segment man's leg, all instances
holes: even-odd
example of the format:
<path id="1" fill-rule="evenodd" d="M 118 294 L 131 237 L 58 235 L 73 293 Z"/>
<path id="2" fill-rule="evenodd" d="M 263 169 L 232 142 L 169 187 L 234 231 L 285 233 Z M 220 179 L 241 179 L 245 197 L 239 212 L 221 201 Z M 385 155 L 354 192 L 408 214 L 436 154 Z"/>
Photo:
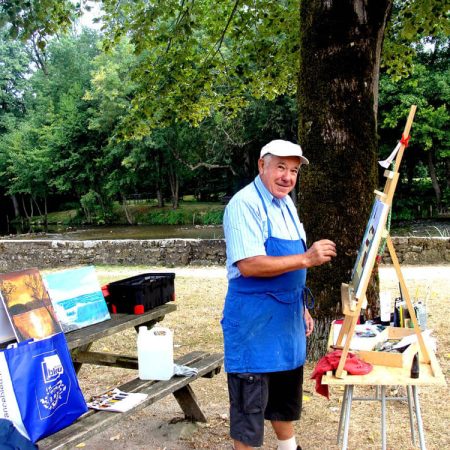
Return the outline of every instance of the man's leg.
<path id="1" fill-rule="evenodd" d="M 236 450 L 252 450 L 254 447 L 249 446 L 239 441 L 234 440 L 233 442 L 234 444 L 233 449 Z"/>
<path id="2" fill-rule="evenodd" d="M 296 443 L 294 421 L 299 420 L 301 414 L 302 400 L 303 366 L 293 370 L 273 373 L 269 374 L 269 395 L 268 402 L 265 413 L 265 418 L 270 420 L 278 440 L 278 450 L 296 450 L 299 448 Z"/>
<path id="3" fill-rule="evenodd" d="M 287 440 L 293 437 L 295 433 L 294 428 L 294 422 L 290 421 L 271 421 L 272 426 L 274 430 L 278 440 Z"/>
<path id="4" fill-rule="evenodd" d="M 268 392 L 267 374 L 235 373 L 227 373 L 230 402 L 230 435 L 234 442 L 234 446 L 235 450 L 246 450 L 262 446 L 264 434 L 264 411 L 267 404 Z"/>

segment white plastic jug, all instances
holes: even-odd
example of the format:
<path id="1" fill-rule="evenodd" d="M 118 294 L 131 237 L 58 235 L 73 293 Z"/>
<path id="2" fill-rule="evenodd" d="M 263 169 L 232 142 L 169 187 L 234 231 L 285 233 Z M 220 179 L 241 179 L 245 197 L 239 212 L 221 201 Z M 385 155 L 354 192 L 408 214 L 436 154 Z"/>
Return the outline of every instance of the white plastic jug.
<path id="1" fill-rule="evenodd" d="M 140 326 L 137 340 L 138 354 L 138 360 L 139 378 L 143 380 L 167 380 L 171 378 L 174 372 L 173 349 L 173 336 L 171 331 L 167 328 L 156 326 L 149 330 L 146 326 Z"/>

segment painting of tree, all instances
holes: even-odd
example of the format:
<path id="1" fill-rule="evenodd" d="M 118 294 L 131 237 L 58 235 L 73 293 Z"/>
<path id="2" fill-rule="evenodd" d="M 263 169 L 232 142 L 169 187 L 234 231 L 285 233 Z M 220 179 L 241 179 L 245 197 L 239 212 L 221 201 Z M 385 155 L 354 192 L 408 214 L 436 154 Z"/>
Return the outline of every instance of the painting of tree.
<path id="1" fill-rule="evenodd" d="M 40 274 L 38 270 L 34 268 L 15 272 L 0 274 L 0 296 L 17 340 L 19 342 L 32 338 L 40 339 L 62 331 L 60 326 L 55 317 L 54 311 L 49 297 L 44 285 Z"/>

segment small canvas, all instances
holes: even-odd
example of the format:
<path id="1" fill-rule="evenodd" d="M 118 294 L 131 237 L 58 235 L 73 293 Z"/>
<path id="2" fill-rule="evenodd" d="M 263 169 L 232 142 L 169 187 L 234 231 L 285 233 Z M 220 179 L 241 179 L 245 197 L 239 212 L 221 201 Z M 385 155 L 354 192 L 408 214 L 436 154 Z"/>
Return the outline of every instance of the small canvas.
<path id="1" fill-rule="evenodd" d="M 75 330 L 90 325 L 110 319 L 110 315 L 93 266 L 81 267 L 83 268 L 72 269 L 51 273 L 44 276 L 44 280 L 57 316 L 64 332 Z"/>
<path id="2" fill-rule="evenodd" d="M 367 279 L 371 274 L 380 242 L 382 233 L 385 227 L 389 206 L 377 199 L 376 199 L 373 205 L 371 213 L 362 241 L 352 273 L 351 284 L 354 290 L 356 299 L 359 299 L 362 294 L 362 290 Z"/>
<path id="3" fill-rule="evenodd" d="M 33 338 L 40 339 L 57 333 L 62 331 L 55 314 L 53 307 L 38 270 L 35 268 L 15 272 L 0 274 L 0 295 L 12 329 L 18 342 Z"/>

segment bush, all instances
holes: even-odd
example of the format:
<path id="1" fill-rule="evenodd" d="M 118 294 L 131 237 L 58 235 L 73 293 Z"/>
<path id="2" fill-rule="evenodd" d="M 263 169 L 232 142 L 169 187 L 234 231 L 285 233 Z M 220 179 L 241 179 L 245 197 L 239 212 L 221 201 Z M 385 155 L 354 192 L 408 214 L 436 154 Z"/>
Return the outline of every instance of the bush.
<path id="1" fill-rule="evenodd" d="M 215 210 L 207 211 L 202 217 L 202 221 L 204 225 L 221 225 L 223 221 L 223 217 L 224 211 L 223 209 L 221 210 Z"/>

